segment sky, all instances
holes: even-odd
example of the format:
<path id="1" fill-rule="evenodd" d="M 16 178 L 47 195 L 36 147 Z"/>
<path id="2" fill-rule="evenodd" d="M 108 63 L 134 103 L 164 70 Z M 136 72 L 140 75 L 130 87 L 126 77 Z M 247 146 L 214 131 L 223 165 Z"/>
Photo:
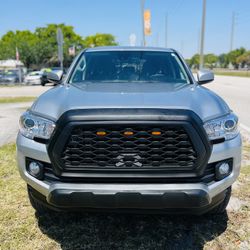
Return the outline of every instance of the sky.
<path id="1" fill-rule="evenodd" d="M 23 30 L 27 29 L 34 31 L 36 27 L 42 27 L 50 23 L 62 23 L 73 26 L 78 34 L 84 37 L 96 33 L 110 33 L 115 36 L 120 45 L 129 45 L 129 37 L 132 33 L 136 35 L 136 44 L 141 46 L 142 36 L 141 9 L 141 0 L 7 0 L 0 0 L 0 37 L 10 30 Z M 168 16 L 167 35 L 167 46 L 175 49 L 181 52 L 185 58 L 189 58 L 194 54 L 198 52 L 199 46 L 199 36 L 201 28 L 202 8 L 202 0 L 145 0 L 145 9 L 150 9 L 151 13 L 151 21 L 152 35 L 146 37 L 147 46 L 156 46 L 165 47 L 166 34 L 165 17 Z M 235 33 L 233 43 L 233 49 L 242 46 L 250 50 L 250 0 L 207 0 L 206 30 L 205 35 L 205 53 L 216 53 L 214 54 L 227 53 L 230 49 L 230 40 L 232 21 L 232 13 L 235 12 Z"/>

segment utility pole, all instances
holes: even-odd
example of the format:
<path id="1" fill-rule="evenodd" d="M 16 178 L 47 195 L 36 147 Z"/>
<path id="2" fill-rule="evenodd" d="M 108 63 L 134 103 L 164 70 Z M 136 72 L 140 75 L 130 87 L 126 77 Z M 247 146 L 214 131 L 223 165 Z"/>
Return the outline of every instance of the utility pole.
<path id="1" fill-rule="evenodd" d="M 197 54 L 201 53 L 200 52 L 200 48 L 201 38 L 201 32 L 199 28 L 198 33 L 197 46 Z"/>
<path id="2" fill-rule="evenodd" d="M 200 53 L 200 62 L 199 69 L 202 69 L 204 66 L 204 47 L 205 33 L 205 29 L 206 13 L 206 0 L 203 0 L 203 4 L 202 19 L 202 23 L 201 36 Z"/>
<path id="3" fill-rule="evenodd" d="M 232 18 L 231 31 L 230 46 L 230 51 L 234 50 L 233 49 L 234 38 L 235 28 L 235 12 L 232 12 Z"/>
<path id="4" fill-rule="evenodd" d="M 141 10 L 142 24 L 142 45 L 145 46 L 146 46 L 145 34 L 144 27 L 145 29 L 144 24 L 144 12 L 145 0 L 141 0 Z"/>
<path id="5" fill-rule="evenodd" d="M 168 45 L 168 14 L 166 14 L 165 19 L 165 46 L 167 49 Z"/>
<path id="6" fill-rule="evenodd" d="M 62 71 L 63 69 L 63 46 L 64 40 L 62 30 L 61 28 L 57 28 L 57 35 L 58 51 L 58 58 L 60 63 L 60 67 Z"/>

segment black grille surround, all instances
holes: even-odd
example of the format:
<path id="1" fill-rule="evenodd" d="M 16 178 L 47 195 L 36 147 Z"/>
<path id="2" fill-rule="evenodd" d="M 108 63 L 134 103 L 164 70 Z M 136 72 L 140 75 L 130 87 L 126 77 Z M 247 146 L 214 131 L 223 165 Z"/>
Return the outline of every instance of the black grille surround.
<path id="1" fill-rule="evenodd" d="M 107 178 L 111 177 L 118 178 L 157 178 L 190 177 L 197 177 L 202 175 L 204 171 L 211 153 L 211 145 L 208 140 L 202 125 L 202 122 L 194 112 L 186 110 L 142 109 L 91 109 L 89 110 L 75 110 L 69 111 L 63 114 L 57 123 L 56 129 L 48 146 L 48 150 L 55 175 L 61 177 L 94 177 Z M 106 135 L 102 136 L 95 134 L 99 131 L 105 131 Z M 152 135 L 153 131 L 161 132 L 161 135 Z M 134 133 L 131 135 L 123 135 L 128 131 Z"/>

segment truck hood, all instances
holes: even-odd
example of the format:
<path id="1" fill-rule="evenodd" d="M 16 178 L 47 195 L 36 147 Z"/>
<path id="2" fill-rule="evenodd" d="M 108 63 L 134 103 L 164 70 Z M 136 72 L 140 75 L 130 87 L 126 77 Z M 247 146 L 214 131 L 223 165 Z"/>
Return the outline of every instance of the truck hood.
<path id="1" fill-rule="evenodd" d="M 69 110 L 80 109 L 94 109 L 117 108 L 148 108 L 171 109 L 184 109 L 193 111 L 204 121 L 224 115 L 230 112 L 228 105 L 218 96 L 213 92 L 205 88 L 195 84 L 179 87 L 177 85 L 162 83 L 87 83 L 80 86 L 80 87 L 72 85 L 61 85 L 47 91 L 38 98 L 31 108 L 32 111 L 43 116 L 56 120 L 65 112 Z"/>

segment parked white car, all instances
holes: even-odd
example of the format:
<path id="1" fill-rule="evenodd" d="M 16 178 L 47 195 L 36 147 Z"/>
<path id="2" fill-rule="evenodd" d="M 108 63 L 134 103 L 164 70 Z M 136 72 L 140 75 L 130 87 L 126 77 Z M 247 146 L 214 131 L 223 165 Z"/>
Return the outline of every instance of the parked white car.
<path id="1" fill-rule="evenodd" d="M 40 85 L 41 84 L 42 72 L 40 71 L 32 71 L 34 72 L 30 72 L 24 79 L 24 83 L 29 84 L 36 84 Z"/>

